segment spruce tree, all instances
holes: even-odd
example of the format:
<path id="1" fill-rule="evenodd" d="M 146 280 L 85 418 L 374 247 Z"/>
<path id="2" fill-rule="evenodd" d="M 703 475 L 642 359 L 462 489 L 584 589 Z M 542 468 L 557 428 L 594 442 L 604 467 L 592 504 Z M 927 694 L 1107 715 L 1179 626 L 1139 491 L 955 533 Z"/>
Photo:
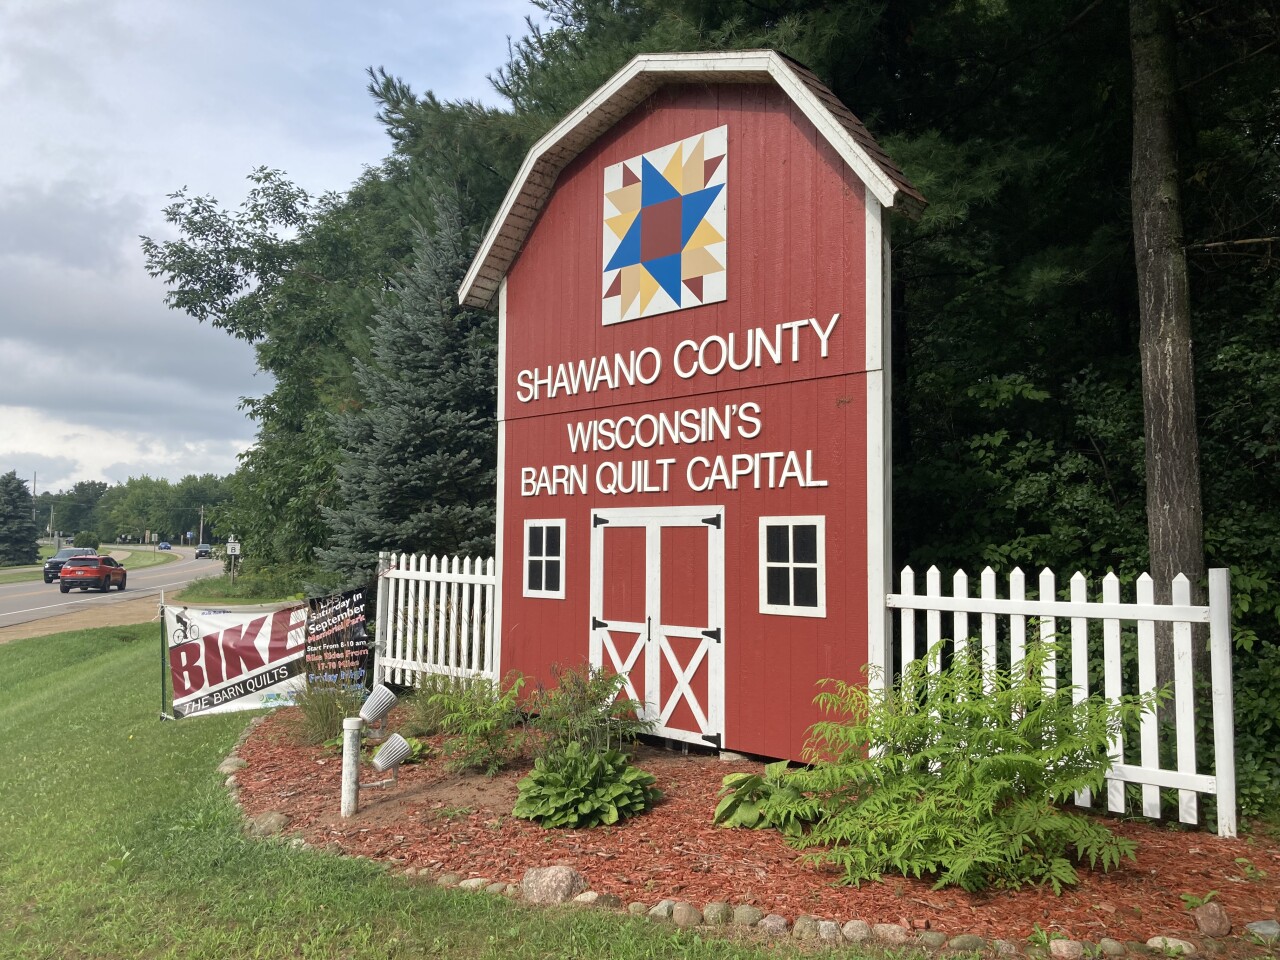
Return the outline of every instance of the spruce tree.
<path id="1" fill-rule="evenodd" d="M 371 328 L 371 361 L 355 365 L 362 404 L 337 416 L 335 425 L 344 458 L 338 469 L 340 506 L 323 511 L 331 532 L 329 546 L 316 551 L 322 564 L 353 585 L 373 575 L 379 550 L 490 556 L 494 546 L 496 474 L 496 317 L 459 306 L 457 292 L 475 247 L 464 224 L 464 201 L 455 188 L 437 189 L 435 223 L 417 232 L 414 259 L 383 298 Z"/>
<path id="2" fill-rule="evenodd" d="M 0 476 L 0 565 L 32 564 L 38 561 L 36 524 L 33 518 L 33 498 L 23 479 L 19 478 L 15 470 Z"/>

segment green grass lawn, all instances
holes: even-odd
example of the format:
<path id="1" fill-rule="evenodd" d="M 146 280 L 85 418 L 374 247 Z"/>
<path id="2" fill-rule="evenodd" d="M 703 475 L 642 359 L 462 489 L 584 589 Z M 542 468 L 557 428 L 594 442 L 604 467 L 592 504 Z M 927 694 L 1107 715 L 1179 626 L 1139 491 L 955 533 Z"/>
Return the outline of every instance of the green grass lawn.
<path id="1" fill-rule="evenodd" d="M 728 958 L 790 955 L 790 947 L 764 949 L 748 943 L 708 938 L 609 912 L 528 908 L 499 897 L 415 885 L 368 862 L 291 848 L 283 841 L 248 841 L 215 767 L 233 746 L 249 715 L 237 714 L 159 722 L 157 626 L 145 624 L 63 634 L 0 645 L 0 878 L 0 958 L 383 958 L 456 957 L 470 958 Z"/>

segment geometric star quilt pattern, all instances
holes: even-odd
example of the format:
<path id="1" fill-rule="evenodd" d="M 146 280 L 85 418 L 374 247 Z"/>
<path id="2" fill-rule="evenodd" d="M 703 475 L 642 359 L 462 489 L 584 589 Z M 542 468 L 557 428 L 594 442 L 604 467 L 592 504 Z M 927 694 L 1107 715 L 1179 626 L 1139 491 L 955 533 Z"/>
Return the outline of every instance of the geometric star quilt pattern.
<path id="1" fill-rule="evenodd" d="M 606 167 L 604 177 L 602 323 L 608 325 L 726 300 L 727 126 L 722 126 Z"/>

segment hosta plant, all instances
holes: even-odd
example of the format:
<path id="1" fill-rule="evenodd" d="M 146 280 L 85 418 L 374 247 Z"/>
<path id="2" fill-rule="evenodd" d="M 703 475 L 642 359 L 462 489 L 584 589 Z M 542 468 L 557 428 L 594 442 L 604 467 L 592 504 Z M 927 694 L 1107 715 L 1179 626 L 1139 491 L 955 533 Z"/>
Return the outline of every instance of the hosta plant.
<path id="1" fill-rule="evenodd" d="M 719 826 L 757 829 L 772 827 L 790 835 L 799 834 L 804 826 L 804 799 L 799 791 L 787 778 L 788 762 L 784 760 L 764 765 L 764 774 L 746 773 L 732 773 L 723 778 L 719 801 L 713 816 L 713 822 Z M 776 822 L 771 815 L 779 817 Z"/>
<path id="2" fill-rule="evenodd" d="M 789 839 L 813 861 L 838 866 L 849 884 L 891 873 L 935 879 L 935 886 L 956 885 L 968 890 L 1045 883 L 1056 892 L 1078 881 L 1076 867 L 1082 863 L 1108 870 L 1136 852 L 1134 842 L 1114 835 L 1104 823 L 1069 808 L 1077 791 L 1101 792 L 1110 766 L 1109 745 L 1119 729 L 1157 706 L 1164 696 L 1126 697 L 1114 704 L 1094 695 L 1076 704 L 1072 688 L 1044 691 L 1041 680 L 1047 658 L 1058 653 L 1052 644 L 1032 643 L 1017 671 L 982 672 L 977 644 L 971 643 L 939 670 L 940 645 L 907 668 L 900 684 L 883 688 L 830 681 L 816 700 L 832 718 L 814 725 L 806 754 L 811 766 L 786 777 L 801 799 L 774 792 L 765 802 L 765 815 L 773 821 L 786 814 L 817 818 L 812 828 Z"/>
<path id="3" fill-rule="evenodd" d="M 582 828 L 614 823 L 647 810 L 663 795 L 654 787 L 655 779 L 651 774 L 631 765 L 627 757 L 617 750 L 587 750 L 577 741 L 537 759 L 533 771 L 518 783 L 519 794 L 512 815 L 534 821 L 546 827 Z"/>

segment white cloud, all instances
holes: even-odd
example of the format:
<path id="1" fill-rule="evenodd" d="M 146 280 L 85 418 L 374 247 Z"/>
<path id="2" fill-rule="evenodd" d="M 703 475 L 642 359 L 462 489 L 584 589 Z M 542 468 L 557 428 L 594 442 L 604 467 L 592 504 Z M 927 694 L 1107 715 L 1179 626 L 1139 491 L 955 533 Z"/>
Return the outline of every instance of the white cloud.
<path id="1" fill-rule="evenodd" d="M 252 347 L 163 307 L 164 286 L 145 276 L 137 235 L 171 236 L 162 214 L 168 194 L 184 186 L 234 208 L 244 199 L 246 174 L 260 165 L 276 167 L 313 194 L 344 189 L 391 150 L 366 90 L 366 67 L 379 67 L 443 98 L 498 102 L 487 80 L 505 61 L 507 37 L 525 34 L 524 15 L 541 16 L 526 0 L 472 0 L 462 5 L 389 0 L 367 5 L 335 0 L 4 0 L 0 5 L 0 244 L 0 472 L 39 470 L 41 491 L 85 479 L 121 480 L 141 473 L 177 478 L 192 472 L 228 473 L 254 433 L 237 400 L 269 391 L 270 378 L 256 375 Z"/>

